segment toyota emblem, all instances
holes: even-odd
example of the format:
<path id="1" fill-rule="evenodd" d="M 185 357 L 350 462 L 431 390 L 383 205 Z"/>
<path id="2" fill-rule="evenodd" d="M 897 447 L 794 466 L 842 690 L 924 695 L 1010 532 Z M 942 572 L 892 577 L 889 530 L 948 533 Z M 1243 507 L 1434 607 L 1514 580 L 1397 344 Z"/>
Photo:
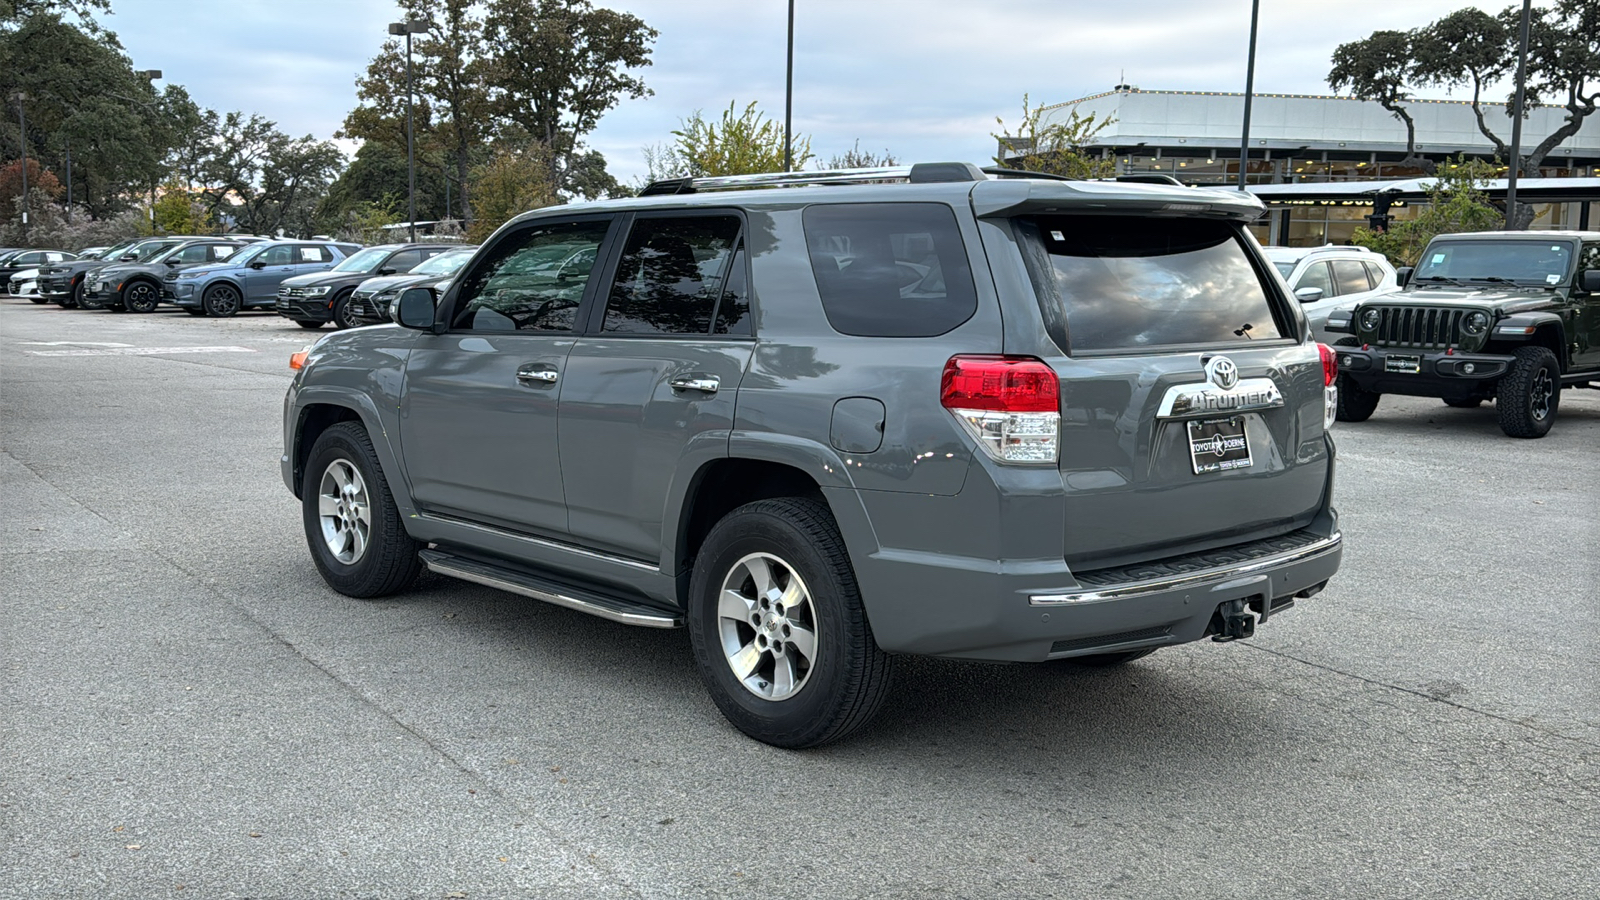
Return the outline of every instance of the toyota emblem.
<path id="1" fill-rule="evenodd" d="M 1208 380 L 1224 391 L 1231 390 L 1237 385 L 1239 378 L 1237 366 L 1230 358 L 1219 356 L 1211 359 L 1205 366 L 1205 370 Z"/>

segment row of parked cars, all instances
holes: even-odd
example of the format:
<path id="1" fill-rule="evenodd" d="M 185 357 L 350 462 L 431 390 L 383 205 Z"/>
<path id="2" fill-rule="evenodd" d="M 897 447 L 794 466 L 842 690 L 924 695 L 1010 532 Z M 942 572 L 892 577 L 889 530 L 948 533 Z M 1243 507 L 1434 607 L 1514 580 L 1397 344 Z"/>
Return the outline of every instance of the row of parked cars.
<path id="1" fill-rule="evenodd" d="M 247 309 L 271 309 L 311 330 L 331 321 L 338 329 L 389 321 L 390 303 L 402 288 L 415 285 L 436 287 L 446 282 L 477 248 L 453 243 L 403 243 L 368 247 L 333 240 L 278 240 L 249 236 L 167 236 L 128 240 L 116 245 L 77 252 L 15 248 L 0 248 L 0 280 L 11 295 L 70 308 L 149 313 L 166 303 L 195 316 L 228 317 Z"/>

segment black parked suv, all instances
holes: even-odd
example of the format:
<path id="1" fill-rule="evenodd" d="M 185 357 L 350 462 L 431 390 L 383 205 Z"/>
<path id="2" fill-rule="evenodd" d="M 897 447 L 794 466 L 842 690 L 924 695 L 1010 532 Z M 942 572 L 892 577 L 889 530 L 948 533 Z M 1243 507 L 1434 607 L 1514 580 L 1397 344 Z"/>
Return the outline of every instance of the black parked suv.
<path id="1" fill-rule="evenodd" d="M 351 294 L 346 313 L 351 322 L 360 325 L 385 324 L 392 321 L 392 306 L 402 291 L 411 287 L 427 287 L 440 294 L 447 289 L 450 281 L 459 270 L 476 253 L 477 245 L 458 245 L 447 251 L 431 257 L 404 274 L 374 277 L 362 282 Z"/>
<path id="2" fill-rule="evenodd" d="M 1536 231 L 1437 235 L 1427 246 L 1415 270 L 1400 269 L 1404 290 L 1372 297 L 1353 309 L 1331 314 L 1327 330 L 1352 336 L 1339 339 L 1339 419 L 1362 422 L 1373 414 L 1383 393 L 1438 397 L 1452 407 L 1473 408 L 1492 398 L 1501 430 L 1510 437 L 1537 438 L 1547 434 L 1555 421 L 1563 388 L 1600 387 L 1600 232 Z"/>
<path id="3" fill-rule="evenodd" d="M 349 312 L 350 297 L 357 286 L 370 278 L 406 273 L 425 260 L 459 246 L 459 244 L 417 243 L 381 245 L 365 248 L 348 257 L 330 270 L 288 278 L 279 285 L 275 309 L 280 315 L 292 319 L 303 327 L 315 328 L 330 320 L 339 329 L 362 325 Z"/>
<path id="4" fill-rule="evenodd" d="M 112 262 L 94 271 L 86 280 L 79 302 L 90 308 L 98 307 L 140 313 L 153 312 L 161 301 L 164 281 L 168 274 L 190 267 L 226 261 L 243 244 L 236 241 L 216 239 L 178 241 L 144 260 Z"/>
<path id="5" fill-rule="evenodd" d="M 401 293 L 395 325 L 328 335 L 301 355 L 284 406 L 283 480 L 299 498 L 312 561 L 335 591 L 370 598 L 405 589 L 421 567 L 630 624 L 687 628 L 700 673 L 721 711 L 748 736 L 783 747 L 810 747 L 840 738 L 866 722 L 886 696 L 896 654 L 1017 662 L 1123 663 L 1201 637 L 1230 641 L 1324 588 L 1343 551 L 1333 499 L 1333 351 L 1310 340 L 1306 320 L 1245 229 L 1263 210 L 1250 195 L 1161 184 L 1070 181 L 942 162 L 901 168 L 681 180 L 650 185 L 640 197 L 528 212 L 497 230 L 439 298 L 418 287 Z"/>
<path id="6" fill-rule="evenodd" d="M 141 239 L 129 239 L 93 253 L 86 253 L 74 260 L 41 267 L 38 282 L 39 296 L 42 302 L 53 302 L 64 308 L 75 308 L 85 274 L 116 259 L 138 243 Z"/>

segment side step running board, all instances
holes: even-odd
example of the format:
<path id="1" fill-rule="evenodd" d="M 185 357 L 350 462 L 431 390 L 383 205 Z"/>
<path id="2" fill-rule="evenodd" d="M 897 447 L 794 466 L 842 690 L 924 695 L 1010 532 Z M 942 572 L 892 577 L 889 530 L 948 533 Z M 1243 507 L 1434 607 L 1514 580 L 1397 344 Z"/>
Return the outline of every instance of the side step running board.
<path id="1" fill-rule="evenodd" d="M 443 575 L 536 599 L 628 625 L 659 628 L 676 628 L 683 624 L 681 617 L 647 605 L 542 578 L 532 574 L 481 560 L 454 555 L 443 551 L 427 549 L 420 552 L 421 558 L 430 570 Z"/>

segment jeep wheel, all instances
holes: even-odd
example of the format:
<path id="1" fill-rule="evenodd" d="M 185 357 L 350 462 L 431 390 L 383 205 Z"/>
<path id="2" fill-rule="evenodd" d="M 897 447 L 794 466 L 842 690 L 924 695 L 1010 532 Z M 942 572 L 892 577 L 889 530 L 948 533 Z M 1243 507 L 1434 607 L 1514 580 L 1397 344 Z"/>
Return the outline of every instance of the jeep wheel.
<path id="1" fill-rule="evenodd" d="M 870 720 L 888 694 L 893 660 L 878 648 L 867 620 L 844 543 L 826 506 L 814 500 L 784 498 L 754 502 L 735 509 L 713 527 L 697 556 L 692 575 L 687 625 L 698 668 L 717 706 L 741 732 L 766 744 L 793 749 L 814 747 L 843 738 Z"/>
<path id="2" fill-rule="evenodd" d="M 1374 413 L 1382 394 L 1362 389 L 1346 376 L 1340 376 L 1337 385 L 1337 397 L 1336 420 L 1346 422 L 1361 422 L 1367 420 Z"/>
<path id="3" fill-rule="evenodd" d="M 122 302 L 127 311 L 138 313 L 149 313 L 154 311 L 158 306 L 160 294 L 158 290 L 149 283 L 141 281 L 137 281 L 124 288 Z"/>
<path id="4" fill-rule="evenodd" d="M 1475 397 L 1458 399 L 1454 398 L 1444 398 L 1444 403 L 1451 408 L 1466 409 L 1474 409 L 1479 407 L 1482 402 L 1482 398 Z"/>
<path id="5" fill-rule="evenodd" d="M 1526 346 L 1517 350 L 1509 372 L 1501 378 L 1497 390 L 1496 405 L 1500 426 L 1506 435 L 1521 438 L 1539 438 L 1548 433 L 1557 414 L 1560 396 L 1559 370 L 1556 358 L 1546 347 Z"/>
<path id="6" fill-rule="evenodd" d="M 202 307 L 205 315 L 216 317 L 230 317 L 236 314 L 241 306 L 241 298 L 238 290 L 229 285 L 216 285 L 206 290 L 203 296 Z"/>
<path id="7" fill-rule="evenodd" d="M 407 534 L 367 433 L 358 423 L 343 422 L 330 427 L 317 438 L 307 461 L 301 492 L 304 530 L 315 564 L 325 581 L 339 593 L 358 598 L 375 598 L 403 590 L 421 570 L 420 545 Z"/>
<path id="8" fill-rule="evenodd" d="M 331 309 L 331 319 L 336 329 L 345 329 L 359 327 L 362 323 L 354 318 L 350 309 L 350 300 L 352 292 L 346 291 L 334 299 Z"/>

